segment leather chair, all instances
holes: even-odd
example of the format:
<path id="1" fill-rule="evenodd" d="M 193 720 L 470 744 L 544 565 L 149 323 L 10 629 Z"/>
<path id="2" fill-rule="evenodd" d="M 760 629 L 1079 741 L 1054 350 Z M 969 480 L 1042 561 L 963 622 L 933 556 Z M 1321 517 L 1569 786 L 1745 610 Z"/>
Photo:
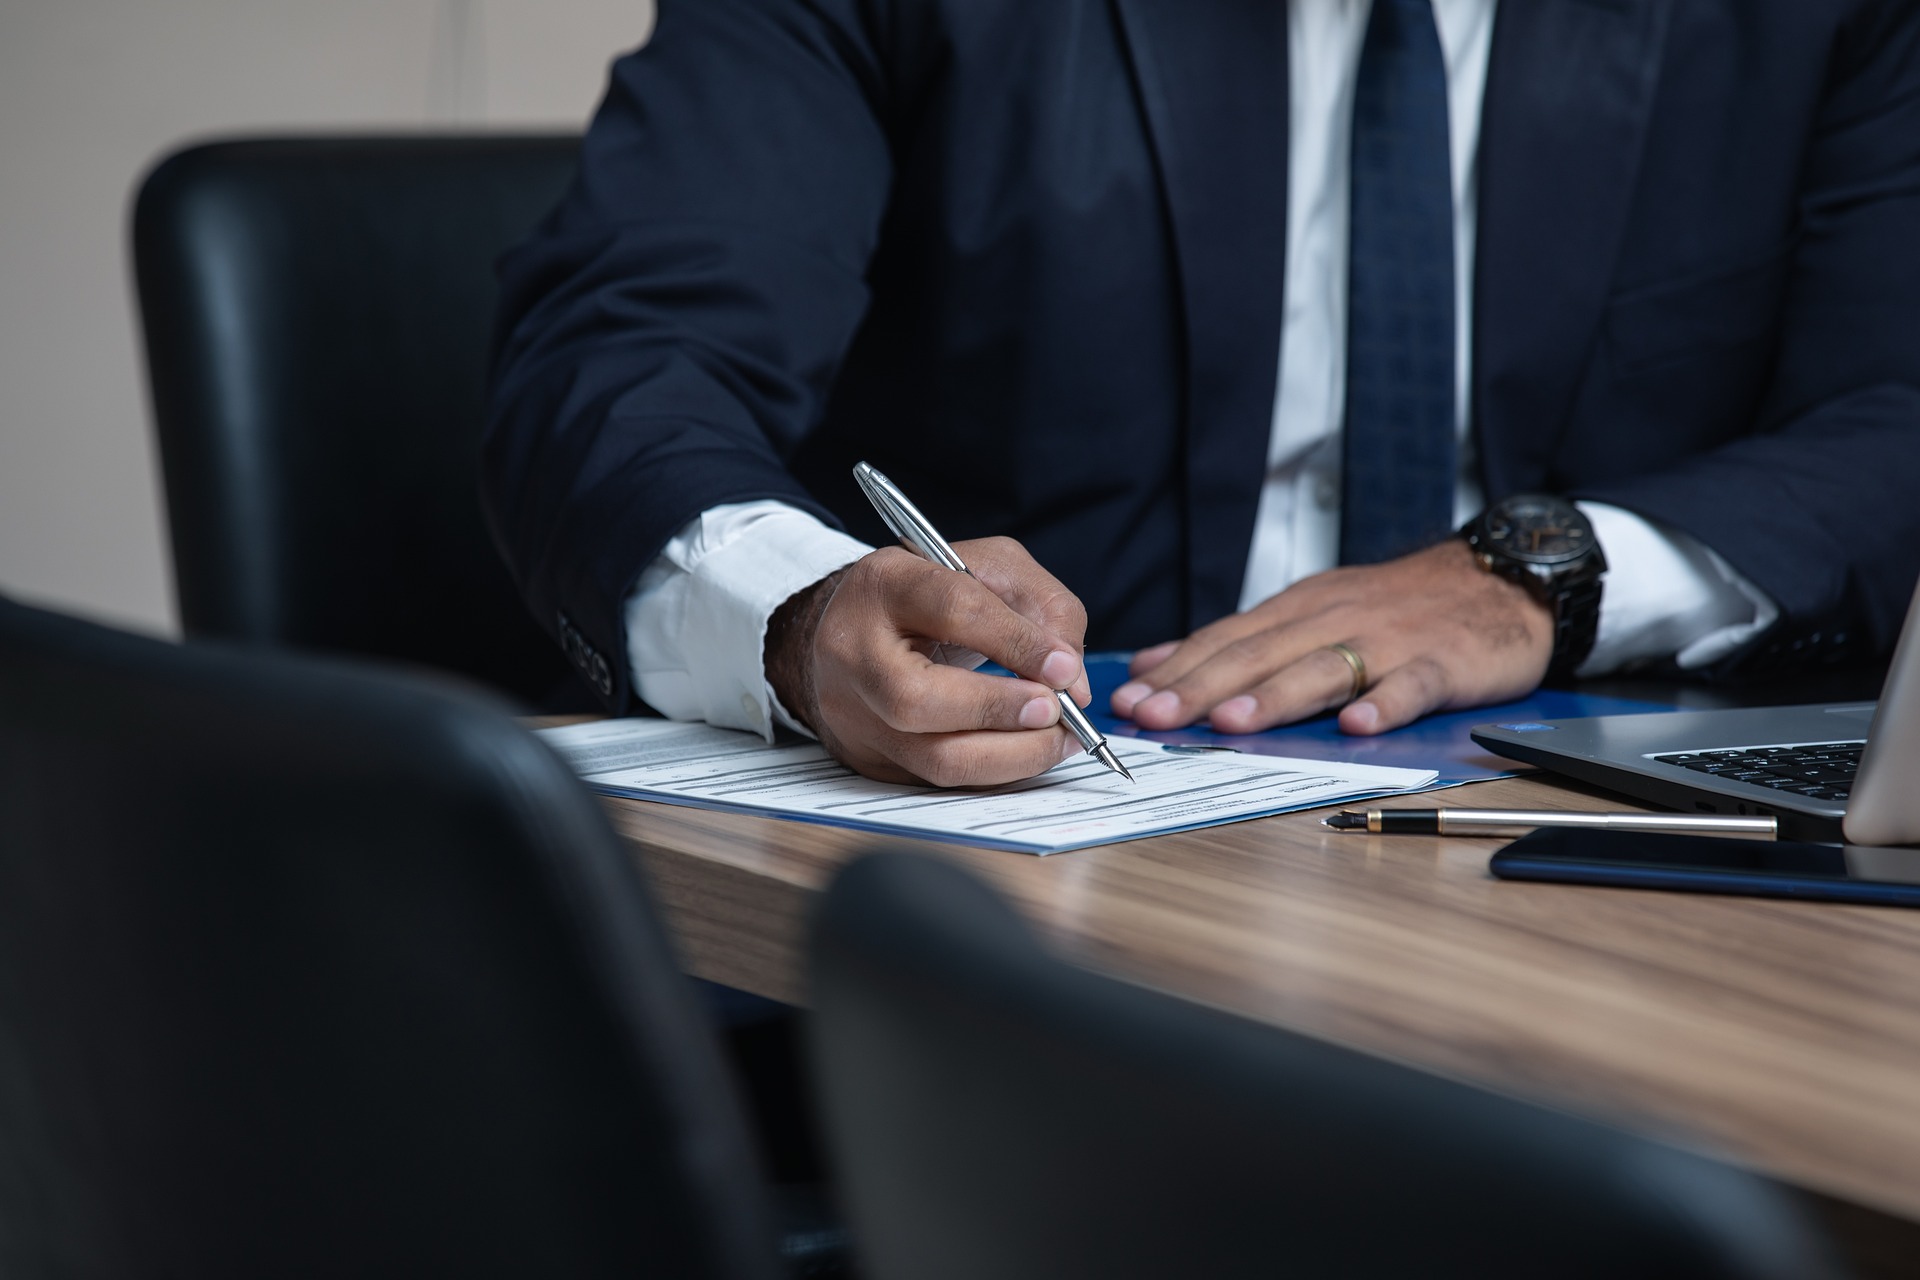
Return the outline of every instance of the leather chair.
<path id="1" fill-rule="evenodd" d="M 191 147 L 165 159 L 143 182 L 133 216 L 134 255 L 182 622 L 188 635 L 382 655 L 459 671 L 537 704 L 555 705 L 555 686 L 577 685 L 553 641 L 533 623 L 485 528 L 478 497 L 478 454 L 495 290 L 492 261 L 555 204 L 577 163 L 578 138 L 544 135 L 239 140 Z"/>
<path id="2" fill-rule="evenodd" d="M 873 1280 L 1309 1277 L 1656 1278 L 1760 1277 L 1805 1280 L 1835 1272 L 1779 1193 L 1734 1168 L 1602 1126 L 1095 975 L 1050 957 L 1003 901 L 953 864 L 894 854 L 857 862 L 831 886 L 812 926 L 813 1048 L 827 1127 L 864 1273 Z"/>
<path id="3" fill-rule="evenodd" d="M 708 1027 L 677 970 L 636 870 L 596 803 L 557 758 L 488 703 L 456 688 L 220 644 L 173 646 L 0 601 L 0 1269 L 16 1277 L 667 1276 L 692 1280 L 765 1280 L 783 1269 L 744 1119 Z M 788 1237 L 799 1274 L 814 1274 L 831 1239 Z"/>

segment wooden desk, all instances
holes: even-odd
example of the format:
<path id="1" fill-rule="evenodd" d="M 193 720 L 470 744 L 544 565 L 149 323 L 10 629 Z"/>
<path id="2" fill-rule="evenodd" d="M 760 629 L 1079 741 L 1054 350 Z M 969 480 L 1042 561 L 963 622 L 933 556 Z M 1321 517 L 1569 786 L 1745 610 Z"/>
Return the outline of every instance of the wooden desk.
<path id="1" fill-rule="evenodd" d="M 804 1004 L 802 937 L 810 901 L 843 861 L 874 847 L 917 848 L 966 864 L 1004 891 L 1078 963 L 1189 998 L 1501 1090 L 1609 1118 L 1630 1128 L 1707 1144 L 1795 1186 L 1920 1224 L 1920 911 L 1498 882 L 1484 868 L 1497 839 L 1377 837 L 1327 831 L 1313 812 L 1044 857 L 891 840 L 855 832 L 630 801 L 609 801 L 613 816 L 651 876 L 690 969 L 702 977 Z M 1518 777 L 1448 792 L 1451 803 L 1507 807 L 1596 807 L 1592 796 L 1554 783 Z"/>

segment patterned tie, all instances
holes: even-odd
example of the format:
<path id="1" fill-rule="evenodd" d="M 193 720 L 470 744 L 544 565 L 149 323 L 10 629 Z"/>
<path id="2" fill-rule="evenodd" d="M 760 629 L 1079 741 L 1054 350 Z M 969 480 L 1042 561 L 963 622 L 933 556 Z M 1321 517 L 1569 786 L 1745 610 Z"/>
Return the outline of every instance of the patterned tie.
<path id="1" fill-rule="evenodd" d="M 1340 558 L 1346 564 L 1376 563 L 1438 541 L 1451 531 L 1456 460 L 1454 239 L 1446 71 L 1430 0 L 1373 0 L 1356 86 L 1352 139 L 1348 345 Z"/>

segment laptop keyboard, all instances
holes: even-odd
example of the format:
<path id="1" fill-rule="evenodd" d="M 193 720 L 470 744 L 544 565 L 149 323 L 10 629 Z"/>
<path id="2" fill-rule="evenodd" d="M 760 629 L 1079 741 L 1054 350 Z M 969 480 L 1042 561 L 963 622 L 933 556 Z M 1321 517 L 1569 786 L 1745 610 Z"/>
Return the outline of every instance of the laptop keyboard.
<path id="1" fill-rule="evenodd" d="M 1862 740 L 1821 744 L 1754 747 L 1656 755 L 1651 759 L 1695 771 L 1799 794 L 1816 800 L 1838 802 L 1847 800 L 1865 744 Z"/>

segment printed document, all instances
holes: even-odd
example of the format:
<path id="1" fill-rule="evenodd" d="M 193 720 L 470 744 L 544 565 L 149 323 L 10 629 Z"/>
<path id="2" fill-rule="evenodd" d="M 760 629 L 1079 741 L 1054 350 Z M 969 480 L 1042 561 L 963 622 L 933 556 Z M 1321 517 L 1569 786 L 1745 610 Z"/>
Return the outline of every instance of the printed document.
<path id="1" fill-rule="evenodd" d="M 1433 771 L 1185 749 L 1112 736 L 1108 743 L 1138 781 L 1129 783 L 1082 754 L 1033 779 L 989 789 L 951 790 L 877 782 L 853 773 L 811 740 L 769 744 L 751 733 L 649 718 L 610 719 L 538 732 L 592 788 L 607 794 L 769 815 L 1039 854 L 1115 842 L 1424 787 L 1437 778 Z"/>

